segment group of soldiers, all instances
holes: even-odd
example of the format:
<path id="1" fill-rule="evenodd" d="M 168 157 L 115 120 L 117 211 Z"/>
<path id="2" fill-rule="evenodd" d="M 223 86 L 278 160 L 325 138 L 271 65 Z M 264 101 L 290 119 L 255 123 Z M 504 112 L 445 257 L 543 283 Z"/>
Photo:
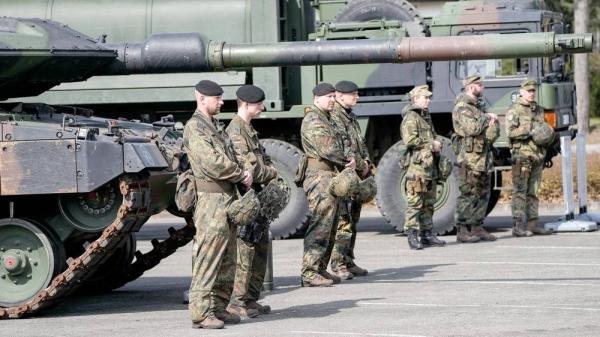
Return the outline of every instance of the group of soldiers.
<path id="1" fill-rule="evenodd" d="M 497 238 L 482 228 L 491 192 L 491 175 L 493 171 L 494 150 L 493 145 L 500 135 L 498 116 L 485 110 L 480 100 L 484 93 L 483 78 L 478 75 L 463 79 L 464 91 L 457 96 L 452 115 L 454 133 L 452 137 L 452 148 L 458 160 L 460 193 L 455 212 L 455 224 L 457 228 L 457 243 L 472 243 L 480 241 L 493 241 Z M 518 237 L 528 237 L 535 234 L 547 235 L 553 232 L 538 227 L 538 204 L 537 191 L 539 187 L 547 146 L 551 145 L 554 138 L 554 132 L 545 119 L 543 109 L 534 101 L 538 83 L 530 78 L 521 83 L 519 95 L 506 113 L 506 130 L 511 151 L 513 190 L 511 199 L 513 223 L 512 235 Z M 407 176 L 411 176 L 413 180 L 406 180 L 407 209 L 404 229 L 411 249 L 421 249 L 427 246 L 444 246 L 444 242 L 431 233 L 434 201 L 435 203 L 437 182 L 440 178 L 442 158 L 440 154 L 443 144 L 436 135 L 428 110 L 429 101 L 432 94 L 425 85 L 414 88 L 410 93 L 412 103 L 404 108 L 401 129 L 401 136 L 407 148 L 408 164 Z M 417 230 L 422 240 L 417 239 Z"/>
<path id="2" fill-rule="evenodd" d="M 197 110 L 184 128 L 184 144 L 195 180 L 197 202 L 193 216 L 197 231 L 193 253 L 193 275 L 189 296 L 189 308 L 193 328 L 221 328 L 226 324 L 237 324 L 241 319 L 269 313 L 272 308 L 258 303 L 268 257 L 268 223 L 277 216 L 276 212 L 267 216 L 270 203 L 283 202 L 284 197 L 260 198 L 262 191 L 282 191 L 277 171 L 260 143 L 251 121 L 263 112 L 264 91 L 249 84 L 236 91 L 238 112 L 226 129 L 215 117 L 223 104 L 223 89 L 213 81 L 202 80 L 195 87 Z M 349 81 L 341 81 L 335 85 L 320 82 L 313 90 L 314 99 L 301 124 L 301 141 L 304 152 L 294 182 L 303 188 L 309 202 L 310 220 L 305 236 L 300 285 L 308 287 L 325 287 L 369 273 L 356 264 L 354 250 L 361 206 L 374 198 L 377 188 L 372 175 L 372 163 L 353 108 L 359 102 L 358 85 Z M 497 238 L 482 228 L 489 199 L 494 143 L 499 136 L 498 116 L 485 111 L 480 102 L 484 89 L 481 76 L 464 79 L 464 92 L 458 95 L 452 117 L 455 134 L 452 138 L 452 147 L 458 159 L 460 182 L 460 195 L 455 213 L 458 242 L 492 241 Z M 400 132 L 405 145 L 406 191 L 407 208 L 404 228 L 411 249 L 446 245 L 431 230 L 438 181 L 444 181 L 452 171 L 451 162 L 442 156 L 443 143 L 436 133 L 428 111 L 431 94 L 426 85 L 413 88 L 410 93 L 411 103 L 404 108 Z M 531 79 L 521 84 L 520 94 L 507 113 L 506 125 L 513 161 L 512 213 L 514 220 L 513 235 L 518 237 L 552 233 L 537 227 L 538 190 L 548 140 L 543 145 L 538 135 L 549 128 L 541 109 L 534 100 L 537 83 Z"/>

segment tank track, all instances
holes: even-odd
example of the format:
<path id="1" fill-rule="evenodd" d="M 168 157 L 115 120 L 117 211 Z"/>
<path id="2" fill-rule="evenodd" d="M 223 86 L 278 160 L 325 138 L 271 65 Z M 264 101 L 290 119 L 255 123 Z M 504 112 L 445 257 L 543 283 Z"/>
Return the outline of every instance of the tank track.
<path id="1" fill-rule="evenodd" d="M 61 300 L 76 290 L 83 280 L 92 275 L 98 266 L 111 256 L 112 252 L 123 244 L 133 232 L 137 232 L 149 217 L 147 210 L 152 198 L 152 194 L 147 181 L 136 176 L 126 175 L 120 180 L 120 191 L 124 198 L 123 204 L 119 208 L 116 219 L 106 228 L 98 239 L 91 243 L 86 243 L 84 253 L 76 258 L 69 258 L 67 262 L 68 268 L 54 278 L 48 287 L 40 292 L 28 302 L 20 306 L 0 308 L 0 319 L 15 318 L 23 318 L 37 314 L 43 310 L 57 304 Z"/>
<path id="2" fill-rule="evenodd" d="M 176 230 L 171 226 L 168 230 L 170 237 L 161 242 L 156 239 L 152 240 L 153 249 L 143 255 L 139 250 L 135 252 L 135 261 L 127 267 L 123 273 L 123 277 L 111 285 L 112 290 L 121 287 L 127 283 L 131 282 L 142 276 L 144 272 L 155 267 L 163 259 L 173 254 L 177 249 L 186 245 L 193 239 L 196 233 L 196 229 L 192 218 L 185 218 L 186 226 Z"/>

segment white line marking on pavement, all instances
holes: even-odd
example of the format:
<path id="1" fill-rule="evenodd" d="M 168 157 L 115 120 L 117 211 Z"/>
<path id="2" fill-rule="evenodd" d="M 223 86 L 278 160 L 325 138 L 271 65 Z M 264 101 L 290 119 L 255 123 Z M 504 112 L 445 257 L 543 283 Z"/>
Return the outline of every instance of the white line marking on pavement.
<path id="1" fill-rule="evenodd" d="M 505 308 L 542 309 L 565 310 L 600 311 L 600 308 L 588 308 L 566 307 L 544 306 L 511 305 L 456 305 L 434 304 L 403 303 L 382 303 L 362 302 L 358 301 L 356 305 L 375 306 L 399 306 L 422 307 L 467 307 L 488 308 L 492 307 Z"/>
<path id="2" fill-rule="evenodd" d="M 425 337 L 427 336 L 415 335 L 394 334 L 380 333 L 357 333 L 335 332 L 312 331 L 291 331 L 292 333 L 309 334 L 333 335 L 337 335 L 360 336 L 373 336 L 396 337 Z"/>
<path id="3" fill-rule="evenodd" d="M 558 246 L 495 246 L 498 248 L 509 248 L 530 249 L 566 249 L 585 250 L 600 250 L 600 247 L 578 247 Z"/>
<path id="4" fill-rule="evenodd" d="M 496 264 L 519 265 L 542 265 L 565 266 L 600 266 L 600 264 L 577 263 L 565 263 L 543 262 L 497 262 L 499 261 L 493 262 L 482 262 L 475 261 L 471 262 L 456 262 L 456 264 Z"/>

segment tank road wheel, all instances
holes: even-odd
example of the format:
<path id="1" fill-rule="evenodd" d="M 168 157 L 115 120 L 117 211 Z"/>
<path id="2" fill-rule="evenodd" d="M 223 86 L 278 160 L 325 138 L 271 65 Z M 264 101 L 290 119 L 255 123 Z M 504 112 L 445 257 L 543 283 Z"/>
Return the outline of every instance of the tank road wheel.
<path id="1" fill-rule="evenodd" d="M 389 149 L 384 155 L 380 161 L 375 176 L 378 188 L 378 192 L 376 196 L 377 204 L 382 214 L 387 221 L 400 232 L 403 232 L 406 208 L 405 170 L 400 169 L 398 153 L 398 147 L 402 142 L 398 142 Z M 442 234 L 453 229 L 454 213 L 459 192 L 458 179 L 458 174 L 456 168 L 446 182 L 442 183 L 438 183 L 437 192 L 437 199 L 434 208 L 433 227 L 433 231 L 438 234 Z M 449 141 L 445 140 L 442 154 L 455 162 L 456 160 L 455 156 L 451 149 Z"/>
<path id="2" fill-rule="evenodd" d="M 77 290 L 81 294 L 96 294 L 105 293 L 121 287 L 127 283 L 125 272 L 132 263 L 136 249 L 136 237 L 135 233 L 131 233 L 125 244 L 119 248 L 104 262 L 100 265 L 91 277 L 87 278 Z"/>
<path id="3" fill-rule="evenodd" d="M 64 261 L 60 259 L 64 255 L 64 249 L 61 242 L 56 240 L 57 236 L 52 234 L 50 230 L 45 228 L 38 223 L 15 218 L 0 219 L 0 307 L 9 307 L 22 305 L 32 299 L 40 291 L 46 288 L 50 283 L 53 277 L 59 273 Z"/>
<path id="4" fill-rule="evenodd" d="M 403 0 L 353 0 L 340 9 L 334 18 L 334 22 L 364 22 L 372 20 L 398 20 L 403 22 L 403 26 L 407 31 L 410 37 L 426 36 L 426 25 L 424 19 L 420 15 L 418 11 L 409 1 Z"/>
<path id="5" fill-rule="evenodd" d="M 300 158 L 303 153 L 300 149 L 286 142 L 273 139 L 261 140 L 261 144 L 264 146 L 266 154 L 270 156 L 276 169 L 285 182 L 290 188 L 290 200 L 287 206 L 283 210 L 280 215 L 270 226 L 271 231 L 274 239 L 283 239 L 288 238 L 306 229 L 309 217 L 308 202 L 303 189 L 296 186 L 293 181 Z"/>
<path id="6" fill-rule="evenodd" d="M 112 181 L 89 193 L 65 194 L 59 196 L 59 206 L 61 214 L 75 227 L 80 230 L 86 232 L 96 232 L 102 230 L 113 222 L 117 217 L 118 210 L 123 201 L 123 197 L 119 190 L 118 181 Z"/>

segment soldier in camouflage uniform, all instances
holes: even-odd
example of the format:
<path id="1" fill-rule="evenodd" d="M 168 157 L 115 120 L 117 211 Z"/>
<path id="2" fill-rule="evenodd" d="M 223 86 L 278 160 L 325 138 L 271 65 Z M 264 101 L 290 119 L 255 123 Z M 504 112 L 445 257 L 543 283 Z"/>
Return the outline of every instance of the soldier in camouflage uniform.
<path id="1" fill-rule="evenodd" d="M 303 187 L 308 199 L 311 216 L 304 240 L 304 252 L 301 276 L 302 286 L 327 286 L 341 281 L 340 277 L 330 274 L 326 271 L 332 251 L 335 238 L 335 233 L 339 219 L 339 199 L 330 193 L 328 189 L 329 182 L 335 175 L 335 170 L 340 171 L 347 167 L 355 170 L 356 164 L 354 157 L 347 157 L 344 152 L 343 144 L 332 127 L 330 114 L 335 102 L 335 88 L 330 83 L 322 83 L 313 88 L 314 104 L 302 121 L 301 130 L 301 139 L 307 162 L 303 183 Z"/>
<path id="2" fill-rule="evenodd" d="M 482 226 L 485 219 L 487 207 L 491 192 L 491 173 L 493 169 L 493 158 L 492 145 L 499 136 L 499 125 L 497 115 L 485 112 L 479 102 L 479 98 L 483 96 L 484 87 L 480 76 L 473 76 L 463 80 L 464 92 L 457 96 L 452 116 L 454 131 L 453 140 L 458 146 L 457 156 L 460 167 L 459 184 L 460 194 L 455 212 L 455 221 L 457 228 L 457 242 L 476 242 L 480 240 L 493 241 L 497 238 L 485 231 Z M 472 227 L 472 232 L 469 232 L 468 226 Z"/>
<path id="3" fill-rule="evenodd" d="M 532 131 L 537 123 L 547 123 L 544 116 L 543 110 L 535 101 L 537 82 L 531 78 L 521 83 L 520 94 L 508 110 L 506 117 L 506 129 L 512 156 L 514 163 L 512 167 L 513 190 L 511 204 L 513 220 L 514 220 L 513 235 L 519 237 L 531 236 L 534 234 L 547 235 L 553 232 L 537 227 L 538 213 L 538 202 L 537 193 L 541 180 L 544 159 L 546 154 L 546 147 L 535 145 L 532 139 Z M 527 222 L 526 227 L 522 221 L 524 216 Z"/>
<path id="4" fill-rule="evenodd" d="M 236 93 L 237 97 L 238 112 L 233 118 L 228 126 L 227 131 L 239 154 L 244 156 L 253 169 L 253 180 L 255 188 L 260 188 L 262 184 L 266 184 L 277 176 L 277 171 L 272 165 L 270 157 L 264 153 L 264 149 L 258 140 L 258 134 L 251 125 L 251 120 L 260 116 L 264 109 L 263 102 L 265 98 L 263 90 L 253 85 L 246 85 L 239 88 Z M 268 224 L 263 227 L 263 232 L 258 243 L 238 235 L 237 240 L 237 263 L 234 286 L 228 311 L 243 317 L 251 317 L 248 309 L 256 309 L 261 315 L 271 312 L 270 306 L 257 303 L 265 276 L 269 245 Z"/>
<path id="5" fill-rule="evenodd" d="M 251 186 L 253 180 L 252 173 L 245 169 L 245 160 L 235 152 L 224 128 L 213 116 L 218 114 L 223 103 L 221 97 L 223 90 L 219 85 L 211 81 L 203 80 L 195 86 L 196 92 L 197 110 L 185 126 L 183 138 L 185 147 L 196 180 L 197 202 L 193 217 L 197 231 L 194 239 L 197 246 L 197 254 L 194 262 L 192 279 L 189 295 L 189 309 L 193 328 L 222 328 L 224 323 L 238 323 L 241 317 L 229 313 L 225 310 L 233 287 L 236 253 L 236 227 L 227 220 L 227 208 L 236 199 L 235 184 L 240 183 L 246 186 Z"/>
<path id="6" fill-rule="evenodd" d="M 340 81 L 335 85 L 336 91 L 336 102 L 331 113 L 331 121 L 336 131 L 344 141 L 345 146 L 349 146 L 355 155 L 356 163 L 356 170 L 360 177 L 366 178 L 370 171 L 371 163 L 368 154 L 368 150 L 355 114 L 351 111 L 358 101 L 358 87 L 355 83 L 348 81 Z M 354 250 L 357 233 L 357 225 L 363 205 L 349 198 L 340 198 L 340 218 L 336 233 L 335 242 L 331 257 L 331 270 L 342 279 L 351 279 L 355 276 L 366 276 L 368 271 L 357 266 L 354 262 Z"/>
<path id="7" fill-rule="evenodd" d="M 416 87 L 409 92 L 412 103 L 404 108 L 402 112 L 403 117 L 400 129 L 402 139 L 410 154 L 410 162 L 406 175 L 406 198 L 407 206 L 404 229 L 407 234 L 410 248 L 419 250 L 427 246 L 445 246 L 445 241 L 438 239 L 432 231 L 432 220 L 436 195 L 438 172 L 437 163 L 442 146 L 441 142 L 435 139 L 436 134 L 427 108 L 432 94 L 426 85 Z M 418 230 L 422 240 L 419 242 L 417 235 Z"/>

